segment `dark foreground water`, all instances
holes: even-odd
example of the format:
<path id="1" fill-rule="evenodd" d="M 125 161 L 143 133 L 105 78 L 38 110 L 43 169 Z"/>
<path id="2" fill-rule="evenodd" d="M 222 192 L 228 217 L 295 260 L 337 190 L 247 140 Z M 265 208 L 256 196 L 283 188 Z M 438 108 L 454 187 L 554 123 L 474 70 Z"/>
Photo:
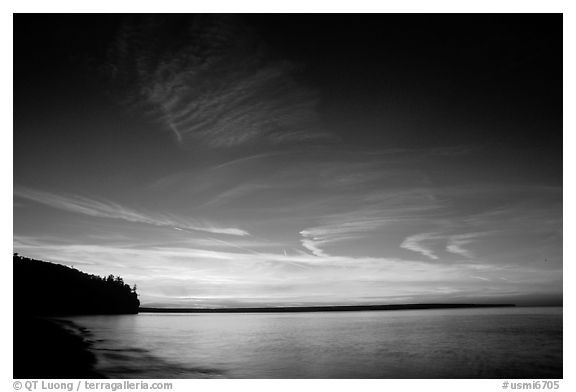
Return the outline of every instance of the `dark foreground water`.
<path id="1" fill-rule="evenodd" d="M 80 326 L 88 328 L 98 362 L 96 370 L 111 378 L 441 378 L 562 378 L 562 308 L 488 308 L 480 309 L 418 310 L 396 311 L 300 313 L 234 314 L 148 314 L 117 316 L 87 316 L 68 318 Z"/>

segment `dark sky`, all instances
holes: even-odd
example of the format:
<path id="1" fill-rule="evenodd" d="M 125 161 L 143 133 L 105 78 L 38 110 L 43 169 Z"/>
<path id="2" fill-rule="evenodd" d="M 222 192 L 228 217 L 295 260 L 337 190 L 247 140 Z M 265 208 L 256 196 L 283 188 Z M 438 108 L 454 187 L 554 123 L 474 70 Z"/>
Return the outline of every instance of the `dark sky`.
<path id="1" fill-rule="evenodd" d="M 139 285 L 144 302 L 151 304 L 217 305 L 267 303 L 354 303 L 468 299 L 544 301 L 562 296 L 562 15 L 457 15 L 307 15 L 16 15 L 14 26 L 14 122 L 15 248 L 28 255 L 83 267 L 88 272 L 121 274 Z"/>

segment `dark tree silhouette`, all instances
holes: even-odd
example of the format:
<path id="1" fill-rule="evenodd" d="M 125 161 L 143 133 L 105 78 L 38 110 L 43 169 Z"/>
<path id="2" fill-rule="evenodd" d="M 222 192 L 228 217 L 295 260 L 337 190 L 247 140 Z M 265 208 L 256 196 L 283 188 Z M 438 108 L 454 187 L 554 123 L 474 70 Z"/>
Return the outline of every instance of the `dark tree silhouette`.
<path id="1" fill-rule="evenodd" d="M 124 283 L 123 278 L 110 275 L 105 278 L 84 273 L 76 269 L 61 265 L 23 257 L 18 254 L 13 254 L 14 314 L 41 315 L 107 314 L 138 313 L 139 305 L 138 296 L 135 289 Z"/>

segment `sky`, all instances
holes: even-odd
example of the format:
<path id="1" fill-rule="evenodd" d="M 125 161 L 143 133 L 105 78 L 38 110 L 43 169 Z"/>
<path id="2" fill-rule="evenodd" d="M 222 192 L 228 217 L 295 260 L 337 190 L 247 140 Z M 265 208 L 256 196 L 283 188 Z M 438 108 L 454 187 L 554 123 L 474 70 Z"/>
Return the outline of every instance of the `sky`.
<path id="1" fill-rule="evenodd" d="M 14 253 L 76 267 L 86 273 L 121 276 L 136 286 L 143 306 L 214 307 L 332 305 L 441 302 L 472 303 L 561 304 L 562 298 L 562 20 L 561 14 L 393 15 L 212 15 L 14 15 Z"/>

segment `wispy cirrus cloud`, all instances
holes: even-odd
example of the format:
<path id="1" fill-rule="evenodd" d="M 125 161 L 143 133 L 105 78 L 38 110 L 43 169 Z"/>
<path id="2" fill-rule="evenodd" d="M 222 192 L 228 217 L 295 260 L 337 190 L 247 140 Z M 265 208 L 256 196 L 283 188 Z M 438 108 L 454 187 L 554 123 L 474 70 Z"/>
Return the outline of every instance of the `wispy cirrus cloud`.
<path id="1" fill-rule="evenodd" d="M 207 15 L 195 15 L 176 18 L 143 18 L 124 25 L 118 37 L 112 60 L 113 75 L 127 80 L 135 89 L 137 98 L 153 108 L 155 118 L 174 134 L 178 142 L 186 148 L 201 144 L 213 147 L 226 147 L 256 143 L 275 144 L 305 141 L 327 137 L 315 108 L 318 102 L 317 93 L 296 80 L 293 75 L 298 71 L 296 64 L 271 58 L 260 38 L 248 28 L 239 16 Z"/>
<path id="2" fill-rule="evenodd" d="M 320 245 L 326 243 L 326 240 L 317 239 L 316 237 L 312 237 L 305 231 L 299 232 L 302 236 L 301 243 L 304 248 L 308 250 L 314 255 L 320 257 L 326 257 L 329 255 L 320 248 Z"/>
<path id="3" fill-rule="evenodd" d="M 441 244 L 445 245 L 445 251 L 469 259 L 473 259 L 476 255 L 470 250 L 465 247 L 475 242 L 480 238 L 491 233 L 485 232 L 476 232 L 459 234 L 455 234 L 436 232 L 432 233 L 422 233 L 409 236 L 402 242 L 401 247 L 408 250 L 419 253 L 433 260 L 439 259 L 435 249 L 441 249 Z"/>
<path id="4" fill-rule="evenodd" d="M 316 255 L 326 255 L 325 246 L 339 242 L 360 239 L 377 235 L 383 235 L 386 230 L 395 231 L 394 227 L 404 226 L 412 221 L 427 217 L 439 209 L 438 203 L 430 197 L 426 190 L 419 189 L 403 191 L 389 191 L 377 189 L 373 189 L 362 192 L 353 192 L 350 199 L 354 202 L 368 204 L 369 207 L 324 215 L 319 218 L 320 224 L 305 229 L 300 231 L 302 246 L 309 250 Z M 372 199 L 369 204 L 365 202 L 368 196 Z M 408 245 L 415 245 L 409 241 Z"/>
<path id="5" fill-rule="evenodd" d="M 209 199 L 209 200 L 202 204 L 203 207 L 213 207 L 223 205 L 238 198 L 250 195 L 256 192 L 272 188 L 271 186 L 263 184 L 251 183 L 245 183 L 233 187 Z"/>
<path id="6" fill-rule="evenodd" d="M 448 240 L 446 248 L 446 251 L 458 255 L 468 258 L 473 258 L 474 254 L 471 250 L 467 249 L 466 250 L 466 246 L 473 243 L 480 237 L 486 235 L 486 233 L 465 233 L 467 234 L 462 234 L 451 236 Z"/>
<path id="7" fill-rule="evenodd" d="M 421 234 L 412 235 L 406 238 L 405 239 L 400 246 L 405 249 L 415 252 L 419 253 L 431 259 L 436 260 L 438 259 L 438 256 L 434 253 L 433 249 L 426 245 L 425 242 L 428 242 L 432 240 L 437 240 L 439 237 L 437 233 L 419 233 Z"/>
<path id="8" fill-rule="evenodd" d="M 96 200 L 76 195 L 67 195 L 65 196 L 43 191 L 36 190 L 24 187 L 15 187 L 14 192 L 15 196 L 26 199 L 52 207 L 66 211 L 73 212 L 95 217 L 115 219 L 119 219 L 125 221 L 175 229 L 183 229 L 203 232 L 215 234 L 223 234 L 237 236 L 245 236 L 250 234 L 247 231 L 237 228 L 215 226 L 201 221 L 197 221 L 176 217 L 170 214 L 157 213 L 153 214 L 140 212 L 111 201 Z"/>
<path id="9" fill-rule="evenodd" d="M 361 215 L 341 214 L 332 217 L 333 222 L 318 226 L 305 229 L 300 231 L 302 246 L 307 249 L 313 254 L 317 256 L 327 257 L 328 255 L 321 247 L 321 245 L 360 238 L 363 234 L 377 229 L 392 221 L 392 218 L 374 217 L 365 216 Z M 342 219 L 335 220 L 337 216 Z"/>

